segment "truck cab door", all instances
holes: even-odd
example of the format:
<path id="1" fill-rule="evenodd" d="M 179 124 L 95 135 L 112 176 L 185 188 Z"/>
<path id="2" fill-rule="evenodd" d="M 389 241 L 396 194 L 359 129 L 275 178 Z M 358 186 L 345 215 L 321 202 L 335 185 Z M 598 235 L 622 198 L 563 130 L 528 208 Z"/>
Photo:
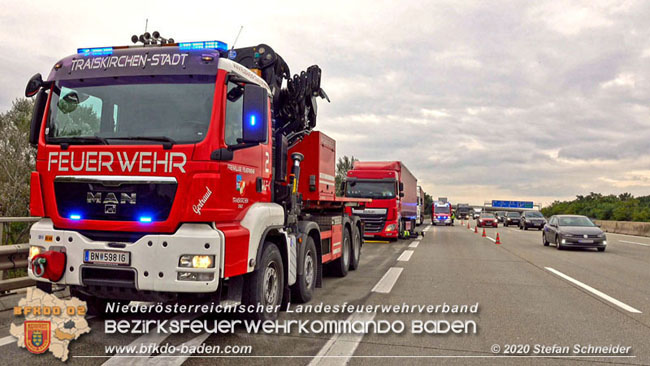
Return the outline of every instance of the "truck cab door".
<path id="1" fill-rule="evenodd" d="M 243 211 L 255 202 L 270 202 L 271 194 L 270 187 L 272 162 L 271 157 L 271 141 L 270 128 L 271 124 L 269 119 L 269 130 L 266 142 L 253 146 L 233 150 L 233 159 L 227 162 L 222 170 L 221 193 L 225 198 L 227 207 Z M 243 110 L 243 84 L 230 81 L 227 84 L 225 116 L 224 121 L 223 140 L 228 147 L 239 145 L 243 136 L 242 130 Z"/>

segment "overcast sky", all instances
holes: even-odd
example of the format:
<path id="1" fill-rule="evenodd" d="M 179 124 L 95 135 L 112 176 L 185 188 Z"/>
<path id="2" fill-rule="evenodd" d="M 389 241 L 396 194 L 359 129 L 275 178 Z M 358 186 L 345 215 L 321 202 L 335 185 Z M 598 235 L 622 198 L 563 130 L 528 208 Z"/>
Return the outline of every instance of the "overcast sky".
<path id="1" fill-rule="evenodd" d="M 283 56 L 294 74 L 314 63 L 323 69 L 322 85 L 333 102 L 319 104 L 318 128 L 337 140 L 338 155 L 352 155 L 362 160 L 403 160 L 431 196 L 448 196 L 452 202 L 479 204 L 492 199 L 532 200 L 543 204 L 591 192 L 650 194 L 650 104 L 650 1 L 472 1 L 370 1 L 314 2 L 310 1 L 224 2 L 156 1 L 48 2 L 4 0 L 0 14 L 0 68 L 1 72 L 0 111 L 7 110 L 14 99 L 22 96 L 27 79 L 39 71 L 46 77 L 55 61 L 84 47 L 130 44 L 130 35 L 143 33 L 146 17 L 151 31 L 156 30 L 179 41 L 214 40 L 233 41 L 240 25 L 245 26 L 237 46 L 250 46 L 266 42 Z"/>

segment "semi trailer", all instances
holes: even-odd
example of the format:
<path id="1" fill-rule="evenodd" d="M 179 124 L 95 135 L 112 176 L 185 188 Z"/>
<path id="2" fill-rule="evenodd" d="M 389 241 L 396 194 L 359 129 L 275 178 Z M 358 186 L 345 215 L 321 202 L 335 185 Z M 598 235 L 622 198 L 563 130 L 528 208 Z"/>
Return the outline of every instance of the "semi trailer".
<path id="1" fill-rule="evenodd" d="M 424 221 L 424 192 L 421 186 L 417 185 L 417 205 L 416 222 L 416 226 L 420 226 Z"/>
<path id="2" fill-rule="evenodd" d="M 370 200 L 335 196 L 335 141 L 316 130 L 316 98 L 328 98 L 320 85 L 321 69 L 315 65 L 292 77 L 287 63 L 268 44 L 232 49 L 220 41 L 176 42 L 154 33 L 132 38 L 134 46 L 82 48 L 57 62 L 45 80 L 38 73 L 27 83 L 26 96 L 36 96 L 29 140 L 37 149 L 36 171 L 31 174 L 30 214 L 43 218 L 31 227 L 28 275 L 45 291 L 53 284 L 68 286 L 72 294 L 87 301 L 90 312 L 101 313 L 108 301 L 212 301 L 258 309 L 251 316 L 271 320 L 288 301 L 308 302 L 321 285 L 325 265 L 340 277 L 359 266 L 365 226 L 347 207 L 361 207 Z"/>
<path id="3" fill-rule="evenodd" d="M 371 162 L 355 161 L 352 169 L 347 172 L 347 176 L 343 184 L 346 198 L 368 198 L 373 200 L 363 208 L 355 208 L 350 211 L 354 214 L 358 215 L 365 224 L 365 233 L 366 237 L 395 239 L 410 236 L 410 232 L 415 229 L 417 216 L 417 180 L 404 164 L 399 161 L 381 161 Z"/>

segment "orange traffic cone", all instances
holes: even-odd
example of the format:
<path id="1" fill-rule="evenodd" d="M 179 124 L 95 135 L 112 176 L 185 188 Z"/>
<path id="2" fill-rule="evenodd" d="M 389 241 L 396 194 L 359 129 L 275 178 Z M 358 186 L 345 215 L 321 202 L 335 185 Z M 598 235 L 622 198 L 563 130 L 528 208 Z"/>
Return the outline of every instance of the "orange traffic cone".
<path id="1" fill-rule="evenodd" d="M 470 224 L 468 220 L 467 227 L 469 230 L 470 228 Z"/>
<path id="2" fill-rule="evenodd" d="M 486 233 L 485 228 L 483 228 L 482 237 L 486 237 Z"/>
<path id="3" fill-rule="evenodd" d="M 478 233 L 478 230 L 476 225 L 475 228 L 474 233 Z"/>
<path id="4" fill-rule="evenodd" d="M 495 244 L 501 244 L 499 234 L 497 231 L 496 237 Z"/>

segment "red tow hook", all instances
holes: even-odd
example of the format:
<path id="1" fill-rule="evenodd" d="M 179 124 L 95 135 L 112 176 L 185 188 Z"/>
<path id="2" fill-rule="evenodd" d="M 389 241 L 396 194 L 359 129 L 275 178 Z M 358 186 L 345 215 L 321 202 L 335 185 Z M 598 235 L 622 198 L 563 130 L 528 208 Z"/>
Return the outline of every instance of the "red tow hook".
<path id="1" fill-rule="evenodd" d="M 66 261 L 66 257 L 65 253 L 54 251 L 47 251 L 33 257 L 31 261 L 31 267 L 33 272 L 36 277 L 41 277 L 49 280 L 55 282 L 60 280 L 65 270 Z"/>

